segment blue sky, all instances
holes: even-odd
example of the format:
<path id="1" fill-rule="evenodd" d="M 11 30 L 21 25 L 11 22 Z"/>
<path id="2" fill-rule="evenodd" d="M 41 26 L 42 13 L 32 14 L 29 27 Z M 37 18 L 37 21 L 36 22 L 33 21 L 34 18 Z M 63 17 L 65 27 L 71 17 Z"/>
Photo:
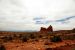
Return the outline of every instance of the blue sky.
<path id="1" fill-rule="evenodd" d="M 75 28 L 75 0 L 0 0 L 0 30 L 3 31 L 20 31 L 33 30 L 31 31 L 37 30 L 38 31 L 42 25 L 44 27 L 49 27 L 47 26 L 52 25 L 54 29 L 55 30 L 70 29 Z"/>

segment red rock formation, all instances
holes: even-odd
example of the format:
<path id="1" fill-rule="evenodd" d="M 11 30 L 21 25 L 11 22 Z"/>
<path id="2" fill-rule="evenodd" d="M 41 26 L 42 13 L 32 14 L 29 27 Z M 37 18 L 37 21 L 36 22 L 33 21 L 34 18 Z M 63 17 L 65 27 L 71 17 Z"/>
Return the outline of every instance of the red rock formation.
<path id="1" fill-rule="evenodd" d="M 42 27 L 41 26 L 40 32 L 46 32 L 46 28 Z"/>
<path id="2" fill-rule="evenodd" d="M 43 27 L 41 27 L 40 32 L 44 32 L 45 33 L 49 32 L 53 32 L 53 29 L 51 25 L 47 28 L 47 29 Z"/>
<path id="3" fill-rule="evenodd" d="M 74 29 L 73 27 L 72 32 L 75 33 L 75 28 Z"/>
<path id="4" fill-rule="evenodd" d="M 47 28 L 47 32 L 53 32 L 53 29 L 51 25 Z"/>

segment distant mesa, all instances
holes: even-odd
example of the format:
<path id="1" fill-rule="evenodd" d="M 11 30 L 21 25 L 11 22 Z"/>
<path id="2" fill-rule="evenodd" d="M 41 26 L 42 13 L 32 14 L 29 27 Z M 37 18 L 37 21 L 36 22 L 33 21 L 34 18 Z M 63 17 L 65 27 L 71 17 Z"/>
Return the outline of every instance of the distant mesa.
<path id="1" fill-rule="evenodd" d="M 47 28 L 41 27 L 40 32 L 46 33 L 51 32 L 53 32 L 53 27 L 51 25 Z"/>

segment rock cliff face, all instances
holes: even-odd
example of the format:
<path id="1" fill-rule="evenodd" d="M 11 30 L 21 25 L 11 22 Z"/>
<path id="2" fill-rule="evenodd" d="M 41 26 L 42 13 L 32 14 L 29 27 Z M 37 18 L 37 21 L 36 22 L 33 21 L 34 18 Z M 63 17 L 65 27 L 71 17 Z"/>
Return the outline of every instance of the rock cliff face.
<path id="1" fill-rule="evenodd" d="M 75 33 L 75 28 L 74 29 L 73 27 L 72 32 Z"/>
<path id="2" fill-rule="evenodd" d="M 47 28 L 41 27 L 40 32 L 44 32 L 45 33 L 49 32 L 53 32 L 53 27 L 51 25 Z"/>
<path id="3" fill-rule="evenodd" d="M 53 27 L 51 25 L 47 28 L 47 32 L 53 32 Z"/>
<path id="4" fill-rule="evenodd" d="M 41 27 L 40 31 L 46 31 L 46 29 L 47 28 Z"/>

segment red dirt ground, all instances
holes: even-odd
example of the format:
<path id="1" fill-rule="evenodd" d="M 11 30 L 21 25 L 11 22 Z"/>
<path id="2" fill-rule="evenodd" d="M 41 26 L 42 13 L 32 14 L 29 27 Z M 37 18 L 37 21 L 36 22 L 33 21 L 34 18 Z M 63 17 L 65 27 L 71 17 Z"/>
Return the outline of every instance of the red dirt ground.
<path id="1" fill-rule="evenodd" d="M 14 42 L 4 43 L 4 44 L 6 48 L 6 50 L 45 50 L 47 48 L 54 48 L 51 50 L 75 50 L 75 40 L 64 40 L 66 41 L 55 43 L 53 43 L 48 45 L 44 45 L 44 42 L 41 41 L 37 42 L 30 42 L 18 43 Z"/>

